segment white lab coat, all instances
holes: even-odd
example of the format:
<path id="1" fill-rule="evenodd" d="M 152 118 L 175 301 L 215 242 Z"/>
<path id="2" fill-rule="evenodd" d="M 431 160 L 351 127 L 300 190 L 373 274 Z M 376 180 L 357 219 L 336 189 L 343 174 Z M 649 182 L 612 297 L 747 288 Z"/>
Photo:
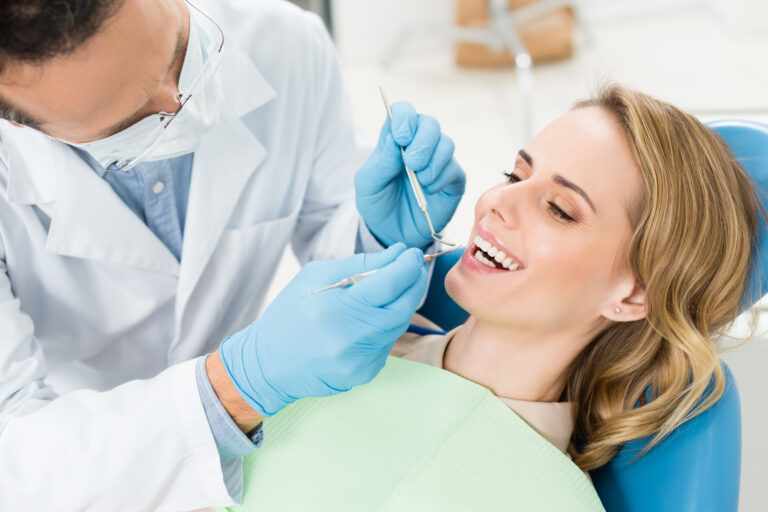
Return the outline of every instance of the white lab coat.
<path id="1" fill-rule="evenodd" d="M 289 241 L 301 262 L 353 254 L 359 218 L 353 202 L 353 174 L 369 152 L 356 135 L 334 48 L 319 19 L 285 2 L 258 0 L 199 0 L 195 3 L 221 25 L 225 35 L 225 53 L 217 74 L 222 94 L 223 121 L 208 134 L 195 154 L 181 264 L 90 167 L 68 147 L 33 130 L 0 123 L 0 510 L 140 510 L 177 511 L 235 504 L 224 480 L 235 490 L 242 483 L 241 458 L 223 470 L 196 386 L 195 359 L 216 349 L 224 338 L 254 321 L 283 251 Z"/>

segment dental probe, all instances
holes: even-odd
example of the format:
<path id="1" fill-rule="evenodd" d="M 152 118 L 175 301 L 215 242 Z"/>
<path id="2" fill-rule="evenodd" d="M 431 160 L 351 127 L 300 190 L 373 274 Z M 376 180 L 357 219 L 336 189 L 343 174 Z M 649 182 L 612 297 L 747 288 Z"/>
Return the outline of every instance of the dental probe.
<path id="1" fill-rule="evenodd" d="M 302 299 L 318 293 L 336 288 L 343 288 L 358 282 L 364 278 L 379 271 L 381 269 L 376 269 L 358 274 L 345 278 L 333 284 L 313 291 L 301 297 Z M 445 251 L 424 256 L 423 263 L 428 263 L 438 257 L 455 251 L 458 247 Z"/>
<path id="2" fill-rule="evenodd" d="M 454 247 L 457 247 L 457 244 L 437 234 L 435 230 L 428 212 L 428 205 L 421 186 L 414 171 L 405 163 L 405 149 L 400 145 L 401 156 L 410 184 L 419 207 L 423 213 L 425 217 L 429 227 L 432 239 L 442 244 Z M 380 93 L 386 109 L 390 122 L 392 122 L 392 114 L 389 102 L 382 87 L 379 86 Z"/>

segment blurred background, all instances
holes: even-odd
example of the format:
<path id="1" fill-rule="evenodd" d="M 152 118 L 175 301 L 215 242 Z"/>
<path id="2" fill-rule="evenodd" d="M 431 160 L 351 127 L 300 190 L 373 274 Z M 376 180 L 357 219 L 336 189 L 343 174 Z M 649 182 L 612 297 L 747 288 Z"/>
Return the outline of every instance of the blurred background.
<path id="1" fill-rule="evenodd" d="M 474 203 L 483 191 L 502 179 L 502 172 L 513 165 L 515 154 L 544 126 L 568 110 L 575 100 L 589 96 L 601 80 L 616 80 L 679 106 L 704 121 L 729 118 L 752 119 L 768 123 L 768 2 L 761 0 L 582 0 L 570 2 L 546 0 L 500 0 L 498 12 L 493 9 L 493 0 L 295 0 L 297 4 L 321 15 L 334 38 L 360 130 L 374 143 L 385 114 L 376 86 L 383 85 L 391 101 L 408 100 L 420 111 L 434 116 L 456 143 L 456 157 L 468 175 L 467 193 L 445 232 L 451 239 L 465 241 L 471 229 Z M 743 435 L 740 511 L 766 510 L 768 491 L 764 476 L 768 447 L 761 437 L 768 431 L 768 412 L 764 409 L 768 362 L 768 342 L 765 335 L 722 355 L 736 376 L 741 396 Z M 294 256 L 287 251 L 268 295 L 272 299 L 299 268 Z M 517 67 L 501 43 L 525 47 L 532 60 L 518 59 Z M 758 330 L 765 333 L 768 326 L 763 310 L 768 306 L 768 298 L 756 306 L 760 312 Z M 741 318 L 731 333 L 740 336 L 746 335 L 747 318 Z"/>

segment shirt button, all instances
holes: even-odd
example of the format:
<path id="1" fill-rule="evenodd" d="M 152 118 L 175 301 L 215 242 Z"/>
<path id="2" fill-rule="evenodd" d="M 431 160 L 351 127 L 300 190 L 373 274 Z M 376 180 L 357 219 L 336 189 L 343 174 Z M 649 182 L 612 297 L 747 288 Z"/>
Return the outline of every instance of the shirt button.
<path id="1" fill-rule="evenodd" d="M 161 181 L 157 181 L 154 185 L 152 189 L 153 193 L 155 194 L 159 194 L 163 191 L 164 187 L 164 183 Z"/>

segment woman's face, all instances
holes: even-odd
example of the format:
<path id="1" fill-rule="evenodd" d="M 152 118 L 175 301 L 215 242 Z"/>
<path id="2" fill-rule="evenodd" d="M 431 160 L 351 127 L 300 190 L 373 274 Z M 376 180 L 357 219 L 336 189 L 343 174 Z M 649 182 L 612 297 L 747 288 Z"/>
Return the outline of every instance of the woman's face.
<path id="1" fill-rule="evenodd" d="M 599 107 L 574 109 L 547 126 L 517 157 L 509 179 L 485 192 L 476 203 L 474 226 L 464 256 L 446 277 L 446 289 L 451 297 L 480 321 L 512 326 L 534 333 L 558 332 L 573 328 L 589 331 L 605 321 L 601 317 L 621 319 L 612 309 L 625 306 L 621 300 L 630 295 L 635 284 L 624 255 L 632 234 L 629 213 L 642 200 L 643 186 L 641 175 L 619 125 L 610 113 Z M 490 259 L 502 259 L 492 267 L 487 266 Z"/>

